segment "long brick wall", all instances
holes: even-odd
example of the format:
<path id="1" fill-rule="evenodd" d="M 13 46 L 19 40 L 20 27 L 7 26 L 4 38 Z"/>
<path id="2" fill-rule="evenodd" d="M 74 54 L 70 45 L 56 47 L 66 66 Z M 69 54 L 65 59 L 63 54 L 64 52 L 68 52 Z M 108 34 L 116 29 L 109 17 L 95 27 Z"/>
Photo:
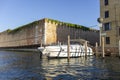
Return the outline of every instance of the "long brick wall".
<path id="1" fill-rule="evenodd" d="M 57 35 L 58 33 L 57 38 L 60 42 L 66 41 L 64 42 L 67 42 L 67 36 L 70 35 L 70 38 L 73 39 L 84 39 L 89 41 L 90 43 L 90 44 L 94 45 L 96 43 L 94 42 L 99 42 L 99 32 L 91 31 L 84 31 L 80 29 L 78 29 L 67 27 L 62 26 L 64 27 L 59 26 L 61 27 L 57 28 Z"/>
<path id="2" fill-rule="evenodd" d="M 84 39 L 89 41 L 91 43 L 89 44 L 95 45 L 96 42 L 100 43 L 99 42 L 99 31 L 95 30 L 85 31 L 81 29 L 78 29 L 64 25 L 62 25 L 49 21 L 46 20 L 46 38 L 47 36 L 46 40 L 47 44 L 55 43 L 59 42 L 58 41 L 63 43 L 67 43 L 67 36 L 70 35 L 70 38 L 73 39 Z"/>
<path id="3" fill-rule="evenodd" d="M 40 21 L 38 25 L 36 25 L 26 26 L 19 30 L 15 32 L 13 31 L 14 32 L 5 31 L 1 33 L 0 34 L 0 47 L 15 47 L 24 46 L 37 45 L 41 43 L 42 36 L 43 32 L 42 31 L 44 30 L 41 30 L 45 28 L 43 28 L 44 26 L 44 22 L 42 21 Z"/>
<path id="4" fill-rule="evenodd" d="M 14 31 L 14 30 L 10 32 L 11 31 L 7 31 L 9 30 L 0 33 L 0 45 L 1 49 L 3 47 L 16 47 L 36 45 L 38 46 L 42 43 L 43 45 L 47 45 L 57 43 L 58 41 L 64 43 L 68 42 L 67 41 L 67 36 L 70 35 L 71 39 L 78 39 L 80 38 L 85 39 L 89 41 L 90 41 L 91 44 L 95 44 L 95 42 L 99 42 L 99 32 L 95 30 L 87 31 L 81 30 L 83 29 L 78 29 L 70 27 L 66 26 L 68 25 L 63 25 L 53 22 L 47 20 L 49 19 L 43 19 L 38 21 L 37 20 L 37 24 L 30 23 L 30 25 L 27 25 L 23 27 L 19 30 L 15 32 Z"/>

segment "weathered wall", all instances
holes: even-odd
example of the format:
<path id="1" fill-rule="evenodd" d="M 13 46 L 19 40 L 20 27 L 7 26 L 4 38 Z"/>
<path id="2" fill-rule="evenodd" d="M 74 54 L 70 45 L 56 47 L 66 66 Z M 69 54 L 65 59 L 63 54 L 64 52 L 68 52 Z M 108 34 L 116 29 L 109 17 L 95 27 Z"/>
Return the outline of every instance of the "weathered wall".
<path id="1" fill-rule="evenodd" d="M 83 39 L 87 40 L 92 44 L 93 44 L 94 46 L 95 42 L 99 42 L 99 32 L 93 31 L 84 31 L 80 29 L 70 28 L 72 27 L 59 26 L 57 30 L 57 39 L 61 42 L 65 42 L 63 41 L 67 42 L 67 36 L 70 35 L 70 38 L 73 39 Z"/>
<path id="2" fill-rule="evenodd" d="M 0 33 L 0 47 L 16 47 L 36 45 L 38 46 L 39 44 L 39 47 L 41 43 L 45 45 L 53 44 L 59 42 L 57 41 L 64 43 L 68 42 L 67 41 L 67 36 L 70 35 L 71 39 L 78 39 L 80 38 L 85 39 L 89 41 L 90 41 L 91 44 L 95 44 L 95 42 L 99 42 L 99 34 L 98 30 L 97 32 L 90 30 L 92 31 L 85 31 L 83 30 L 70 27 L 68 27 L 68 26 L 64 24 L 60 24 L 53 22 L 52 22 L 47 19 L 43 19 L 39 21 L 37 21 L 37 24 L 34 22 L 27 25 L 26 25 L 19 30 L 15 31 L 14 30 L 11 32 L 7 31 Z"/>
<path id="3" fill-rule="evenodd" d="M 105 1 L 104 0 L 100 0 L 100 17 L 104 19 L 102 22 L 102 24 L 106 23 L 110 23 L 110 29 L 106 31 L 104 29 L 104 25 L 101 30 L 103 33 L 106 33 L 105 39 L 106 37 L 110 37 L 110 44 L 106 44 L 106 39 L 105 42 L 105 47 L 116 47 L 120 46 L 118 45 L 120 38 L 120 33 L 119 35 L 120 29 L 120 0 L 113 0 L 115 1 L 111 0 L 108 0 L 108 5 L 105 5 Z M 109 17 L 105 18 L 105 11 L 109 11 Z"/>
<path id="4" fill-rule="evenodd" d="M 111 0 L 108 0 L 108 5 L 105 5 L 105 0 L 100 0 L 100 18 L 103 18 L 102 24 L 104 25 L 106 23 L 110 23 L 110 29 L 108 30 L 104 30 L 105 26 L 102 26 L 101 32 L 104 33 L 106 33 L 106 36 L 102 36 L 105 38 L 104 42 L 105 40 L 104 44 L 105 43 L 105 48 L 110 50 L 110 52 L 114 52 L 114 53 L 118 52 L 119 45 L 120 35 L 120 0 L 113 0 L 115 1 Z M 110 39 L 110 43 L 108 44 L 106 43 L 107 41 L 106 42 L 106 37 L 109 37 Z M 106 19 L 105 14 L 106 10 L 107 11 L 109 12 L 108 16 L 109 15 Z"/>
<path id="5" fill-rule="evenodd" d="M 24 46 L 33 45 L 37 45 L 41 43 L 42 36 L 44 27 L 44 21 L 40 20 L 42 21 L 39 21 L 37 25 L 33 25 L 35 24 L 29 26 L 29 25 L 25 27 L 24 27 L 21 29 L 16 31 L 12 31 L 12 32 L 7 31 L 0 33 L 0 47 L 15 47 Z"/>
<path id="6" fill-rule="evenodd" d="M 53 44 L 57 42 L 57 36 L 58 34 L 56 32 L 57 26 L 58 25 L 53 22 L 49 21 L 46 19 L 45 22 L 46 23 L 45 28 L 45 35 L 46 37 L 45 41 L 46 39 L 46 44 Z"/>
<path id="7" fill-rule="evenodd" d="M 96 42 L 99 42 L 99 31 L 93 30 L 89 31 L 85 31 L 81 29 L 77 29 L 72 27 L 70 27 L 64 24 L 60 24 L 50 21 L 46 20 L 46 44 L 50 44 L 59 42 L 63 43 L 67 43 L 67 38 L 69 34 L 70 36 L 70 38 L 73 39 L 84 39 L 89 41 L 91 43 L 89 44 L 95 45 Z"/>

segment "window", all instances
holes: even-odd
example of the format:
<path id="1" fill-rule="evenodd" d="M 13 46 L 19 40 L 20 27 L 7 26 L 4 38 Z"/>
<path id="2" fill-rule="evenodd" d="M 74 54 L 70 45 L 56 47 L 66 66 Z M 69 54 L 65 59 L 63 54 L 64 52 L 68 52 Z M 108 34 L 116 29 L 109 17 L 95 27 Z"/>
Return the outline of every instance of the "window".
<path id="1" fill-rule="evenodd" d="M 110 44 L 110 37 L 106 37 L 106 44 Z"/>
<path id="2" fill-rule="evenodd" d="M 104 30 L 106 31 L 111 29 L 110 23 L 105 23 L 104 26 Z"/>
<path id="3" fill-rule="evenodd" d="M 109 16 L 109 11 L 105 11 L 105 18 L 108 18 Z"/>
<path id="4" fill-rule="evenodd" d="M 104 0 L 105 7 L 107 4 L 108 6 L 108 0 Z"/>
<path id="5" fill-rule="evenodd" d="M 119 37 L 120 35 L 120 27 L 119 29 Z"/>

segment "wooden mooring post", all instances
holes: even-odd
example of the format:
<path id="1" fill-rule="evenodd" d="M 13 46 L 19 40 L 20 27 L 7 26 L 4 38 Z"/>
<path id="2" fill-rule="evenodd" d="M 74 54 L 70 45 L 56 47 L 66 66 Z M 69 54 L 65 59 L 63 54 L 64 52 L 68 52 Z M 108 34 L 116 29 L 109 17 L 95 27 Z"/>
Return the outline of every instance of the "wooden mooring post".
<path id="1" fill-rule="evenodd" d="M 102 37 L 102 57 L 104 58 L 105 57 L 105 53 L 104 44 L 104 37 Z"/>
<path id="2" fill-rule="evenodd" d="M 68 56 L 68 63 L 70 60 L 70 36 L 68 34 L 68 46 L 67 50 Z"/>
<path id="3" fill-rule="evenodd" d="M 41 37 L 40 42 L 40 47 L 42 47 L 43 46 L 42 41 L 43 41 L 42 38 L 43 38 L 42 29 L 39 31 L 41 32 L 41 36 L 39 37 Z"/>
<path id="4" fill-rule="evenodd" d="M 40 47 L 42 47 L 42 39 L 41 42 Z"/>
<path id="5" fill-rule="evenodd" d="M 118 55 L 120 59 L 120 39 L 119 41 L 119 55 Z"/>
<path id="6" fill-rule="evenodd" d="M 85 41 L 85 57 L 87 57 L 87 41 Z"/>
<path id="7" fill-rule="evenodd" d="M 96 41 L 96 45 L 95 50 L 96 51 L 95 55 L 98 56 L 98 43 Z"/>

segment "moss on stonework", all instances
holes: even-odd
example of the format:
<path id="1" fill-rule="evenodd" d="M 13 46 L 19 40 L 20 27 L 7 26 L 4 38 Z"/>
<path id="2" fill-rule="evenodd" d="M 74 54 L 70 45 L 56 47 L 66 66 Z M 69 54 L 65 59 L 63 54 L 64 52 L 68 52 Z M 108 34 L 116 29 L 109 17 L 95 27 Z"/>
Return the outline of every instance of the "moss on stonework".
<path id="1" fill-rule="evenodd" d="M 6 30 L 7 34 L 8 33 L 12 31 L 9 29 Z"/>
<path id="2" fill-rule="evenodd" d="M 85 31 L 90 31 L 91 29 L 87 27 L 80 25 L 70 23 L 58 21 L 59 20 L 49 19 L 47 17 L 47 22 L 49 22 L 53 23 L 53 22 L 57 24 L 64 25 L 69 26 L 67 27 L 72 27 L 77 29 L 81 29 Z"/>
<path id="3" fill-rule="evenodd" d="M 70 23 L 60 21 L 52 19 L 46 18 L 44 18 L 44 19 L 36 21 L 33 22 L 22 26 L 16 28 L 12 30 L 8 29 L 9 30 L 5 30 L 9 33 L 14 34 L 19 31 L 26 27 L 35 26 L 33 25 L 38 25 L 40 21 L 42 21 L 46 20 L 48 22 L 54 23 L 59 25 L 63 25 L 64 27 L 64 25 L 70 27 L 78 29 L 81 29 L 85 31 L 91 31 L 93 30 L 89 28 L 84 26 Z M 95 31 L 97 31 L 96 29 Z"/>
<path id="4" fill-rule="evenodd" d="M 10 30 L 10 29 L 6 32 L 14 34 L 15 33 L 26 27 L 32 26 L 35 25 L 36 25 L 40 22 L 38 21 L 34 21 L 34 22 L 21 26 L 16 28 L 12 30 Z"/>

